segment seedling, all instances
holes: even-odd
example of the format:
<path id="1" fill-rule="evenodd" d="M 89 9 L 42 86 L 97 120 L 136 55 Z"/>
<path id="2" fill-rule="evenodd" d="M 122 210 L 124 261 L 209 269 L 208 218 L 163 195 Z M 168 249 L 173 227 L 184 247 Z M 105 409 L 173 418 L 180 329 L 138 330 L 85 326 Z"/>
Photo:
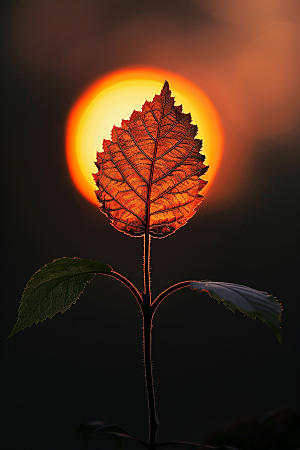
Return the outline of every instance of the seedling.
<path id="1" fill-rule="evenodd" d="M 204 164 L 205 156 L 200 153 L 203 141 L 195 138 L 198 126 L 191 124 L 191 114 L 183 114 L 181 106 L 175 106 L 168 83 L 165 82 L 160 95 L 156 95 L 151 103 L 146 101 L 141 111 L 133 111 L 129 120 L 123 120 L 120 128 L 113 126 L 110 140 L 103 140 L 103 151 L 98 153 L 96 165 L 99 171 L 93 175 L 98 189 L 96 193 L 100 209 L 110 220 L 112 225 L 118 230 L 130 236 L 144 237 L 144 289 L 141 293 L 132 282 L 106 264 L 78 258 L 60 258 L 46 265 L 33 275 L 26 287 L 21 300 L 17 322 L 10 336 L 27 327 L 53 317 L 58 312 L 63 313 L 75 303 L 87 284 L 98 274 L 110 276 L 124 283 L 136 299 L 143 317 L 143 341 L 144 361 L 149 413 L 149 443 L 131 435 L 118 425 L 107 425 L 92 423 L 81 427 L 81 431 L 88 435 L 103 433 L 109 434 L 120 444 L 125 439 L 137 440 L 150 450 L 176 443 L 157 443 L 158 422 L 155 407 L 151 355 L 151 343 L 152 323 L 155 312 L 164 299 L 175 291 L 187 287 L 201 292 L 205 292 L 231 310 L 237 309 L 252 318 L 258 317 L 271 328 L 281 343 L 280 330 L 281 306 L 272 295 L 241 285 L 222 282 L 187 280 L 171 286 L 152 299 L 151 290 L 150 249 L 152 238 L 163 238 L 173 233 L 185 224 L 195 213 L 203 198 L 200 193 L 207 182 L 200 178 L 208 168 Z M 175 444 L 202 448 L 197 444 L 178 442 Z"/>

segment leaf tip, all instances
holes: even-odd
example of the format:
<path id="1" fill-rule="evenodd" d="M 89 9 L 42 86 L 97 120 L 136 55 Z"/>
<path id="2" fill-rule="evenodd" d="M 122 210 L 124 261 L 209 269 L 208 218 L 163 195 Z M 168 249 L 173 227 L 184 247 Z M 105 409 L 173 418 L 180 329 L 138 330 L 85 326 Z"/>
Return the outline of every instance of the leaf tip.
<path id="1" fill-rule="evenodd" d="M 21 328 L 19 327 L 18 322 L 19 321 L 17 321 L 13 329 L 7 338 L 8 339 L 12 337 L 14 335 L 19 331 L 23 328 Z"/>
<path id="2" fill-rule="evenodd" d="M 15 326 L 12 331 L 7 338 L 7 339 L 11 338 L 14 334 L 16 334 L 18 330 L 15 330 Z"/>
<path id="3" fill-rule="evenodd" d="M 165 80 L 162 90 L 163 91 L 161 92 L 170 91 L 169 84 L 167 80 Z"/>
<path id="4" fill-rule="evenodd" d="M 282 344 L 283 343 L 281 334 L 280 329 L 279 327 L 273 326 L 269 324 L 267 324 L 272 330 L 275 335 L 277 340 L 279 344 Z"/>

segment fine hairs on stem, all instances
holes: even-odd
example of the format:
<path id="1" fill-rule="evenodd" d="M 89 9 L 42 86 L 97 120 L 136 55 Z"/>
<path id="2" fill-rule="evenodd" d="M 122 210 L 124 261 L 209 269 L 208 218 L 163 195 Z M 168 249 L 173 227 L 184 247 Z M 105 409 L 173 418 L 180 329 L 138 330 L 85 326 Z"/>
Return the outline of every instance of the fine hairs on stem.
<path id="1" fill-rule="evenodd" d="M 151 238 L 148 233 L 144 235 L 144 262 L 143 266 L 144 272 L 144 287 L 142 308 L 143 320 L 143 343 L 144 359 L 145 377 L 147 393 L 149 413 L 149 449 L 154 450 L 157 444 L 156 439 L 159 424 L 157 419 L 155 407 L 155 400 L 153 380 L 152 365 L 151 352 L 152 354 L 152 322 L 155 310 L 151 304 L 151 285 L 150 262 L 150 256 Z"/>

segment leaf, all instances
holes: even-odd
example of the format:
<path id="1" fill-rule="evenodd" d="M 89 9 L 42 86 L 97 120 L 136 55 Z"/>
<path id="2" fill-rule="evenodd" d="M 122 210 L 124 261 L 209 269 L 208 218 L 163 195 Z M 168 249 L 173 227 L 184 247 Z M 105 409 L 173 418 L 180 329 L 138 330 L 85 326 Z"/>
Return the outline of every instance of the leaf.
<path id="1" fill-rule="evenodd" d="M 274 296 L 264 292 L 255 289 L 240 285 L 231 283 L 221 282 L 204 281 L 202 282 L 190 282 L 190 287 L 196 290 L 206 292 L 213 298 L 219 302 L 223 302 L 225 306 L 233 311 L 237 309 L 243 313 L 255 319 L 257 317 L 267 324 L 275 333 L 279 342 L 282 343 L 280 332 L 280 327 L 282 308 L 280 304 Z"/>
<path id="2" fill-rule="evenodd" d="M 111 433 L 129 437 L 129 438 L 136 439 L 138 439 L 128 434 L 123 428 L 118 425 L 113 424 L 111 425 L 106 425 L 99 427 L 94 430 L 94 433 Z"/>
<path id="3" fill-rule="evenodd" d="M 83 290 L 87 282 L 91 281 L 96 273 L 109 273 L 112 269 L 108 265 L 94 261 L 76 258 L 69 258 L 65 257 L 56 260 L 46 265 L 36 272 L 27 284 L 21 299 L 17 322 L 13 330 L 9 336 L 10 337 L 22 329 L 45 320 L 47 318 L 52 318 L 55 314 L 59 312 L 63 313 L 68 309 L 76 302 Z"/>
<path id="4" fill-rule="evenodd" d="M 212 432 L 205 440 L 203 444 L 203 448 L 237 448 L 244 450 L 299 450 L 300 446 L 300 413 L 293 413 L 288 410 L 282 410 L 271 414 L 260 420 L 246 419 L 239 419 L 230 424 L 227 424 L 224 429 L 217 432 Z"/>
<path id="5" fill-rule="evenodd" d="M 126 439 L 134 440 L 139 442 L 148 448 L 148 446 L 145 442 L 138 438 L 130 434 L 121 427 L 117 425 L 105 425 L 94 430 L 94 434 L 100 433 L 104 433 L 109 434 L 113 439 L 114 437 L 114 441 L 119 448 L 123 448 L 123 440 Z"/>
<path id="6" fill-rule="evenodd" d="M 110 219 L 113 226 L 120 231 L 133 236 L 141 236 L 147 233 L 155 237 L 164 237 L 172 233 L 185 224 L 195 213 L 196 208 L 201 202 L 203 198 L 199 193 L 207 182 L 198 178 L 205 173 L 208 167 L 203 164 L 205 156 L 199 153 L 202 146 L 202 141 L 195 138 L 197 131 L 197 126 L 191 124 L 191 115 L 182 113 L 182 106 L 174 106 L 174 101 L 166 80 L 160 95 L 156 95 L 151 103 L 146 101 L 141 111 L 133 111 L 129 120 L 123 120 L 120 127 L 113 127 L 110 140 L 103 140 L 103 152 L 97 153 L 97 160 L 96 164 L 98 171 L 94 176 L 95 182 L 99 190 L 95 192 L 100 205 L 100 210 Z"/>

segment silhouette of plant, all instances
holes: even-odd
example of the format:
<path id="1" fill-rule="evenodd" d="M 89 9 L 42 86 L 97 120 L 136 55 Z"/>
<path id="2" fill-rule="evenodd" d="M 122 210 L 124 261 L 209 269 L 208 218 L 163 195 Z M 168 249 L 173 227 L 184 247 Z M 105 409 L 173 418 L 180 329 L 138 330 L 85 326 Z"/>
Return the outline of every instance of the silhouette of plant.
<path id="1" fill-rule="evenodd" d="M 96 193 L 101 210 L 110 220 L 112 225 L 118 230 L 128 235 L 144 237 L 144 289 L 141 293 L 132 282 L 106 264 L 84 259 L 63 257 L 47 264 L 34 274 L 26 286 L 21 300 L 17 322 L 10 336 L 27 327 L 51 317 L 59 312 L 63 313 L 78 299 L 86 284 L 92 280 L 96 274 L 108 275 L 117 279 L 126 285 L 138 302 L 143 318 L 143 343 L 145 372 L 150 422 L 149 427 L 149 444 L 132 435 L 117 425 L 107 425 L 97 422 L 81 425 L 78 430 L 86 437 L 103 433 L 109 434 L 119 445 L 125 439 L 136 440 L 151 450 L 168 445 L 183 445 L 200 448 L 201 445 L 184 442 L 168 443 L 157 443 L 158 422 L 155 407 L 151 357 L 151 333 L 154 314 L 161 302 L 174 291 L 187 287 L 201 292 L 205 292 L 232 310 L 239 309 L 243 314 L 263 320 L 275 333 L 281 343 L 280 327 L 281 307 L 275 297 L 266 293 L 247 287 L 231 283 L 193 280 L 183 281 L 169 287 L 152 300 L 151 293 L 150 254 L 151 238 L 163 238 L 178 230 L 194 215 L 203 198 L 200 192 L 207 182 L 199 178 L 209 168 L 203 164 L 205 156 L 200 153 L 203 141 L 195 138 L 198 126 L 191 124 L 191 114 L 183 114 L 181 105 L 176 107 L 167 82 L 165 82 L 160 95 L 156 95 L 151 103 L 146 101 L 141 111 L 133 111 L 129 120 L 123 120 L 120 128 L 113 126 L 110 140 L 103 140 L 103 152 L 98 152 L 96 165 L 98 170 L 94 177 L 98 189 Z"/>

